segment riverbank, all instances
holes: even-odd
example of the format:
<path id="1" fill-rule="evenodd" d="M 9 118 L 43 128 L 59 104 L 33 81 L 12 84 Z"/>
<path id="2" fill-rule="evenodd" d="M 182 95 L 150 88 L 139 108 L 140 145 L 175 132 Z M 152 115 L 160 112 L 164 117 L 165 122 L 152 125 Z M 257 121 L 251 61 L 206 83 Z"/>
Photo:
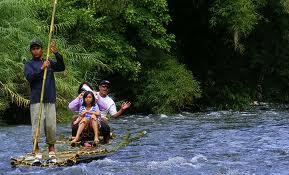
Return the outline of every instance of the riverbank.
<path id="1" fill-rule="evenodd" d="M 0 119 L 4 122 L 8 124 L 14 125 L 21 124 L 30 124 L 30 116 L 29 109 L 27 108 L 19 108 L 16 106 L 12 107 L 14 108 L 10 108 L 2 114 L 0 115 Z M 289 109 L 289 104 L 267 103 L 269 102 L 252 102 L 252 103 L 245 108 L 245 109 L 239 111 L 258 110 L 280 110 L 280 111 Z M 71 120 L 71 118 L 74 114 L 67 109 L 65 108 L 61 108 L 63 109 L 57 109 L 57 122 L 60 123 L 69 123 Z M 216 107 L 204 107 L 196 106 L 192 107 L 193 106 L 186 108 L 186 112 L 193 113 L 202 112 L 206 113 L 206 112 L 223 110 Z M 130 112 L 126 112 L 127 115 L 133 115 L 131 110 Z M 231 109 L 227 111 L 237 111 L 232 109 Z M 148 114 L 137 114 L 140 115 L 150 115 Z"/>

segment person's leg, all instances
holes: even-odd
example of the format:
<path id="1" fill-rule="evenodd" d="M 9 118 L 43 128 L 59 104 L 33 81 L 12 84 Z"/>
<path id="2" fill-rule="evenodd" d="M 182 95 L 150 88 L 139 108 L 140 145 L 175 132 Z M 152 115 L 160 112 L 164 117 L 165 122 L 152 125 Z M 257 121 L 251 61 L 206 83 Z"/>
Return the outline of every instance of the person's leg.
<path id="1" fill-rule="evenodd" d="M 71 124 L 72 132 L 72 137 L 75 137 L 76 136 L 79 124 L 80 123 L 78 123 L 74 125 L 73 123 L 76 119 L 77 121 L 78 115 L 74 115 L 72 118 Z"/>
<path id="2" fill-rule="evenodd" d="M 54 145 L 56 141 L 56 113 L 55 104 L 53 103 L 46 103 L 44 104 L 45 114 L 45 128 L 46 142 L 48 145 L 49 152 L 54 151 L 55 151 Z"/>
<path id="3" fill-rule="evenodd" d="M 103 141 L 104 143 L 108 143 L 110 138 L 110 129 L 109 125 L 105 122 L 104 121 L 100 121 L 100 126 L 101 124 L 100 131 L 100 135 L 103 136 Z"/>
<path id="4" fill-rule="evenodd" d="M 74 143 L 78 141 L 82 132 L 83 131 L 85 127 L 88 122 L 86 118 L 83 118 L 79 125 L 75 138 L 70 142 L 73 143 Z"/>
<path id="5" fill-rule="evenodd" d="M 84 131 L 83 130 L 84 137 L 85 135 L 84 141 L 90 141 L 94 140 L 94 131 L 92 125 L 92 120 L 88 120 L 90 121 L 88 122 L 86 127 Z"/>
<path id="6" fill-rule="evenodd" d="M 33 145 L 34 147 L 34 141 L 36 132 L 38 125 L 38 121 L 40 109 L 40 103 L 35 103 L 37 104 L 31 104 L 30 107 L 30 113 L 31 119 L 32 131 Z M 42 110 L 42 116 L 40 126 L 38 136 L 36 144 L 36 149 L 31 152 L 36 153 L 40 152 L 39 151 L 38 140 L 41 136 L 41 132 L 43 127 L 44 121 L 43 123 L 44 119 L 44 113 Z"/>
<path id="7" fill-rule="evenodd" d="M 95 115 L 92 115 L 91 119 L 92 121 L 92 126 L 94 133 L 94 142 L 97 143 L 99 142 L 99 124 L 97 119 Z"/>

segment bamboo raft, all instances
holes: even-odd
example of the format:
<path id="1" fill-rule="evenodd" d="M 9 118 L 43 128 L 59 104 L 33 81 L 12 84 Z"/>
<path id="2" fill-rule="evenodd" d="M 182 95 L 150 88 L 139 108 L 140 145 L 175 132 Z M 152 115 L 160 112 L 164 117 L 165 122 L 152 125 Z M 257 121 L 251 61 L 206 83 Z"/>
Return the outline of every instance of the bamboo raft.
<path id="1" fill-rule="evenodd" d="M 55 145 L 58 151 L 56 153 L 56 158 L 53 160 L 49 158 L 47 152 L 42 152 L 42 159 L 40 160 L 35 158 L 35 156 L 31 153 L 27 153 L 26 155 L 17 157 L 12 157 L 10 161 L 12 167 L 23 166 L 30 166 L 49 167 L 70 166 L 75 165 L 81 163 L 88 163 L 94 160 L 98 160 L 103 159 L 108 156 L 112 154 L 122 148 L 127 146 L 132 142 L 138 140 L 146 135 L 146 131 L 143 131 L 133 136 L 130 134 L 125 134 L 119 142 L 106 145 L 100 145 L 96 147 L 83 147 L 79 145 L 76 147 L 71 147 L 69 140 L 63 141 L 57 141 L 56 145 Z"/>

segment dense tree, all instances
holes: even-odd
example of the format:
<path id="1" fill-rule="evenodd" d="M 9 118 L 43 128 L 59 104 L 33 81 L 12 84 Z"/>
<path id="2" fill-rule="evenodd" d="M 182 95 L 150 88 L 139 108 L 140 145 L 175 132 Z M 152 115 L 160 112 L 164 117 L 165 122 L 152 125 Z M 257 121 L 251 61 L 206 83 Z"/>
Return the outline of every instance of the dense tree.
<path id="1" fill-rule="evenodd" d="M 203 97 L 199 103 L 205 105 L 239 109 L 244 107 L 254 100 L 259 100 L 271 102 L 288 102 L 288 66 L 288 5 L 288 1 L 281 0 L 273 1 L 265 0 L 259 1 L 251 0 L 221 1 L 217 0 L 211 1 L 180 1 L 170 0 L 170 10 L 173 21 L 170 29 L 176 34 L 178 52 L 181 56 L 181 61 L 185 63 L 201 83 L 203 91 Z"/>
<path id="2" fill-rule="evenodd" d="M 77 87 L 80 82 L 86 80 L 92 83 L 96 87 L 98 80 L 105 78 L 109 79 L 113 82 L 112 95 L 117 101 L 126 100 L 133 100 L 133 112 L 171 113 L 180 111 L 186 106 L 216 106 L 222 108 L 243 108 L 254 100 L 285 103 L 289 101 L 289 94 L 287 90 L 289 86 L 288 56 L 289 26 L 289 2 L 285 0 L 238 0 L 234 1 L 226 0 L 186 0 L 182 1 L 168 0 L 59 0 L 54 35 L 59 47 L 65 58 L 67 69 L 64 73 L 57 74 L 58 108 L 65 109 L 69 100 L 75 96 Z M 1 39 L 0 46 L 1 68 L 0 85 L 0 110 L 3 111 L 12 106 L 27 106 L 29 102 L 28 97 L 29 91 L 27 82 L 23 75 L 23 65 L 30 57 L 28 46 L 29 41 L 36 37 L 47 43 L 47 33 L 51 17 L 51 1 L 43 0 L 1 0 L 0 5 L 0 33 Z"/>
<path id="3" fill-rule="evenodd" d="M 67 67 L 67 71 L 57 74 L 58 108 L 66 108 L 68 101 L 76 95 L 76 88 L 81 81 L 87 80 L 95 86 L 98 80 L 102 78 L 110 78 L 113 82 L 114 92 L 116 100 L 131 99 L 135 105 L 135 111 L 154 112 L 175 112 L 181 109 L 187 103 L 192 103 L 194 98 L 200 96 L 200 90 L 198 84 L 193 78 L 192 74 L 186 70 L 185 66 L 178 63 L 171 47 L 175 36 L 167 31 L 167 26 L 171 20 L 168 11 L 167 2 L 162 0 L 135 1 L 93 0 L 82 1 L 76 0 L 60 1 L 57 10 L 54 38 L 59 45 L 59 49 L 64 56 Z M 8 68 L 10 72 L 2 72 L 2 77 L 10 77 L 1 81 L 2 90 L 1 99 L 1 111 L 15 103 L 19 106 L 28 104 L 29 87 L 23 75 L 23 63 L 31 58 L 28 48 L 29 41 L 33 38 L 37 37 L 45 43 L 51 17 L 51 1 L 42 0 L 38 1 L 32 0 L 5 0 L 0 3 L 0 8 L 5 10 L 6 14 L 0 17 L 2 21 L 0 34 L 3 42 L 1 53 L 8 61 L 2 63 L 3 69 Z M 146 95 L 140 93 L 148 93 L 149 89 L 145 91 L 141 90 L 152 82 L 160 82 L 155 86 L 174 85 L 174 81 L 165 83 L 160 75 L 163 68 L 169 69 L 171 75 L 176 74 L 179 81 L 185 82 L 189 85 L 185 88 L 174 86 L 180 90 L 184 90 L 178 98 L 178 103 L 174 107 L 170 101 L 162 105 L 162 109 L 152 109 L 156 102 L 146 101 Z M 151 54 L 151 59 L 145 59 L 145 53 L 150 50 L 162 54 L 162 58 Z M 163 97 L 160 91 L 152 90 L 159 103 Z M 142 110 L 141 105 L 147 105 L 147 111 Z M 6 30 L 12 30 L 11 35 L 7 35 Z M 13 61 L 13 66 L 6 63 Z M 151 65 L 163 65 L 164 67 Z M 140 100 L 139 96 L 145 97 Z M 153 103 L 148 105 L 145 103 Z"/>

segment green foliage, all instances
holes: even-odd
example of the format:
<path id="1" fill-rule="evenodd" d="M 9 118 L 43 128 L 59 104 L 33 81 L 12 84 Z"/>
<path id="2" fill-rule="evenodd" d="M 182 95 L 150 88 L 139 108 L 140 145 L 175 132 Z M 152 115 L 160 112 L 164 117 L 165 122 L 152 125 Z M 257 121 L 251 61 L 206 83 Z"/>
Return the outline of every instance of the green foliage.
<path id="1" fill-rule="evenodd" d="M 65 109 L 70 99 L 72 99 L 80 82 L 87 80 L 94 84 L 101 78 L 106 77 L 123 80 L 129 84 L 138 83 L 142 86 L 158 82 L 154 87 L 145 88 L 143 94 L 134 93 L 144 89 L 127 88 L 134 92 L 130 94 L 124 94 L 124 89 L 115 94 L 122 94 L 119 99 L 127 96 L 134 97 L 138 95 L 145 96 L 150 90 L 157 96 L 148 96 L 153 102 L 148 105 L 144 102 L 138 102 L 148 106 L 152 112 L 174 112 L 180 109 L 186 104 L 192 103 L 193 99 L 200 96 L 199 84 L 194 80 L 192 74 L 186 70 L 185 66 L 178 63 L 174 58 L 170 57 L 171 45 L 175 37 L 166 30 L 171 21 L 167 1 L 163 0 L 118 0 L 59 0 L 58 4 L 54 29 L 54 36 L 59 50 L 64 57 L 66 66 L 65 72 L 56 74 L 57 98 L 57 105 L 61 115 L 70 115 Z M 52 8 L 51 1 L 41 0 L 2 0 L 0 4 L 1 13 L 0 18 L 0 26 L 1 48 L 0 55 L 3 60 L 0 64 L 1 73 L 0 80 L 1 91 L 0 96 L 0 111 L 8 108 L 10 102 L 25 106 L 29 105 L 28 97 L 30 92 L 28 83 L 25 79 L 23 73 L 24 63 L 32 57 L 29 52 L 28 45 L 31 39 L 39 38 L 46 46 Z M 141 51 L 146 50 L 156 50 L 160 53 L 167 52 L 163 58 L 146 59 Z M 166 102 L 159 109 L 155 108 L 162 98 L 167 98 Z M 120 82 L 117 86 L 121 89 L 128 85 Z M 177 94 L 171 95 L 170 91 L 181 91 Z M 154 62 L 158 62 L 158 66 L 149 67 Z M 157 92 L 157 88 L 164 88 L 163 92 Z M 176 86 L 175 82 L 184 85 L 180 87 Z M 174 80 L 167 82 L 166 76 Z M 170 71 L 162 71 L 164 67 Z M 139 83 L 145 79 L 145 84 Z M 62 121 L 65 118 L 58 118 Z"/>
<path id="2" fill-rule="evenodd" d="M 142 91 L 138 97 L 139 103 L 138 105 L 142 107 L 145 110 L 151 110 L 148 112 L 157 113 L 174 113 L 181 110 L 187 105 L 191 105 L 195 99 L 201 97 L 201 92 L 199 84 L 194 78 L 191 72 L 187 70 L 184 65 L 178 63 L 174 57 L 164 54 L 159 54 L 160 58 L 156 57 L 152 58 L 155 55 L 150 55 L 151 59 L 155 60 L 153 68 L 146 71 L 142 84 Z M 155 61 L 159 59 L 161 61 Z"/>
<path id="3" fill-rule="evenodd" d="M 288 59 L 289 51 L 289 27 L 288 0 L 282 0 L 271 1 L 265 0 L 238 0 L 234 1 L 224 0 L 203 1 L 196 6 L 190 0 L 182 1 L 183 2 L 172 0 L 171 9 L 174 22 L 172 25 L 178 39 L 177 45 L 183 62 L 186 64 L 201 83 L 203 92 L 202 98 L 199 102 L 205 105 L 215 106 L 228 109 L 228 108 L 241 109 L 256 99 L 256 93 L 261 86 L 262 101 L 271 102 L 288 103 L 289 74 L 288 69 L 289 63 Z M 195 23 L 189 23 L 187 19 L 192 19 Z M 186 9 L 180 8 L 186 5 Z"/>
<path id="4" fill-rule="evenodd" d="M 28 5 L 15 0 L 4 0 L 6 1 L 1 1 L 0 6 L 1 13 L 0 18 L 0 39 L 1 37 L 0 48 L 1 48 L 0 53 L 1 60 L 0 65 L 0 82 L 1 90 L 0 94 L 1 98 L 1 104 L 1 109 L 4 110 L 9 107 L 8 102 L 13 102 L 19 105 L 27 105 L 28 102 L 24 93 L 28 91 L 27 84 L 23 75 L 23 63 L 28 55 L 28 44 L 31 39 L 31 36 L 37 36 L 42 32 L 37 24 L 42 24 L 35 19 L 31 9 Z M 2 102 L 6 101 L 4 104 Z"/>
<path id="5" fill-rule="evenodd" d="M 109 66 L 113 72 L 114 72 L 133 81 L 137 81 L 141 68 L 140 60 L 137 56 L 138 49 L 150 46 L 161 49 L 170 50 L 170 45 L 174 38 L 172 34 L 168 34 L 166 28 L 170 19 L 166 1 L 155 0 L 153 1 L 128 1 L 100 0 L 74 1 L 70 0 L 68 1 L 61 1 L 57 18 L 58 24 L 63 24 L 65 31 L 57 33 L 69 39 L 69 43 L 81 44 L 88 50 L 95 53 L 101 61 Z M 90 76 L 102 74 L 103 71 L 96 70 L 93 68 L 87 71 L 93 73 Z"/>
<path id="6" fill-rule="evenodd" d="M 125 12 L 125 19 L 128 24 L 133 28 L 137 28 L 139 38 L 141 39 L 143 43 L 153 47 L 158 48 L 169 50 L 170 48 L 170 44 L 174 39 L 174 35 L 167 34 L 165 26 L 170 22 L 170 17 L 168 13 L 167 14 L 168 10 L 166 1 L 160 0 L 159 1 L 155 0 L 149 0 L 145 1 L 141 0 L 133 0 L 128 6 Z"/>
<path id="7" fill-rule="evenodd" d="M 256 8 L 254 1 L 250 0 L 233 0 L 235 1 L 227 0 L 223 1 L 219 0 L 215 0 L 212 7 L 211 6 L 212 17 L 210 21 L 211 25 L 214 26 L 218 25 L 226 27 L 230 33 L 234 36 L 234 41 L 235 49 L 239 49 L 243 53 L 244 49 L 242 45 L 240 44 L 239 40 L 242 35 L 246 36 L 252 32 L 254 28 L 257 24 L 260 17 L 256 10 L 257 6 Z"/>
<path id="8" fill-rule="evenodd" d="M 0 18 L 1 23 L 0 26 L 0 36 L 1 40 L 0 45 L 1 50 L 0 53 L 1 60 L 0 65 L 1 74 L 0 83 L 1 90 L 0 94 L 1 100 L 1 110 L 5 110 L 9 107 L 8 103 L 14 103 L 20 106 L 26 106 L 30 103 L 28 99 L 29 93 L 29 86 L 24 76 L 23 71 L 24 63 L 31 58 L 31 54 L 29 52 L 29 43 L 33 38 L 37 38 L 43 41 L 44 44 L 47 43 L 47 27 L 43 27 L 49 25 L 38 19 L 38 11 L 33 8 L 46 4 L 51 11 L 51 5 L 47 4 L 47 1 L 40 1 L 36 3 L 32 0 L 21 1 L 17 0 L 4 0 L 6 1 L 1 1 L 0 6 L 1 13 Z M 94 55 L 96 54 L 89 53 L 79 45 L 75 45 L 67 44 L 66 40 L 60 37 L 54 37 L 60 51 L 64 56 L 66 67 L 66 72 L 56 74 L 58 106 L 67 106 L 68 99 L 73 97 L 80 81 L 83 77 L 83 73 L 74 65 L 85 65 L 85 67 L 92 67 L 96 68 L 103 67 L 107 67 Z"/>
<path id="9" fill-rule="evenodd" d="M 117 101 L 125 99 L 132 100 L 136 111 L 141 111 L 157 113 L 172 113 L 180 110 L 186 105 L 191 105 L 201 94 L 200 86 L 194 77 L 196 77 L 202 86 L 202 97 L 198 102 L 208 105 L 213 105 L 223 108 L 242 109 L 254 99 L 257 85 L 263 88 L 263 100 L 282 102 L 289 102 L 289 96 L 287 90 L 289 86 L 288 57 L 289 44 L 289 0 L 270 1 L 266 0 L 215 0 L 211 1 L 141 0 L 59 0 L 56 16 L 54 37 L 65 60 L 66 66 L 66 72 L 56 74 L 57 94 L 57 103 L 62 115 L 69 115 L 65 109 L 69 100 L 75 95 L 79 83 L 86 80 L 95 85 L 100 78 L 108 78 L 113 81 L 113 89 Z M 31 38 L 39 38 L 46 44 L 52 9 L 51 1 L 43 0 L 1 0 L 0 5 L 0 58 L 0 110 L 6 110 L 12 102 L 20 106 L 28 106 L 29 86 L 23 75 L 23 67 L 25 62 L 31 58 L 28 47 Z M 169 7 L 172 17 L 172 21 L 169 12 Z"/>
<path id="10" fill-rule="evenodd" d="M 220 25 L 227 26 L 229 30 L 233 32 L 237 31 L 244 34 L 244 35 L 248 35 L 254 28 L 255 25 L 257 24 L 258 16 L 256 12 L 256 8 L 252 1 L 253 0 L 243 0 L 229 1 L 231 0 L 223 1 L 217 0 L 213 2 L 215 3 L 211 9 L 212 14 L 213 12 L 213 16 L 211 20 L 211 25 L 215 26 L 216 24 L 220 23 Z"/>
<path id="11" fill-rule="evenodd" d="M 230 84 L 232 85 L 227 85 L 220 87 L 215 87 L 210 89 L 206 89 L 206 93 L 204 98 L 202 99 L 205 104 L 210 106 L 214 106 L 218 108 L 219 109 L 226 109 L 243 110 L 247 108 L 253 100 L 251 94 L 251 93 L 246 87 L 242 87 L 242 85 L 237 86 L 234 84 Z"/>

